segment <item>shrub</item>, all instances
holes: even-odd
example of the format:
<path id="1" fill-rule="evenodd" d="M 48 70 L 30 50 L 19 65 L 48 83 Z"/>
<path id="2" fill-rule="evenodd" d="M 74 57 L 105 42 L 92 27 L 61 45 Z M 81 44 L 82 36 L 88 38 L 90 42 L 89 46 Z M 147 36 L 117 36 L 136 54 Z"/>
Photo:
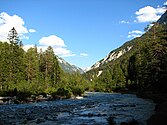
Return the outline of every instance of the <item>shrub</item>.
<path id="1" fill-rule="evenodd" d="M 81 96 L 84 92 L 84 90 L 82 88 L 78 87 L 74 87 L 72 88 L 72 92 L 76 97 L 77 95 Z"/>
<path id="2" fill-rule="evenodd" d="M 56 92 L 56 89 L 53 87 L 48 87 L 50 88 L 45 89 L 45 93 L 51 95 L 53 95 L 51 94 Z"/>
<path id="3" fill-rule="evenodd" d="M 18 91 L 17 94 L 17 99 L 22 101 L 26 101 L 28 97 L 29 97 L 33 94 L 32 93 L 28 91 L 23 91 L 25 92 L 21 91 Z"/>
<path id="4" fill-rule="evenodd" d="M 68 90 L 64 88 L 59 88 L 57 91 L 57 92 L 52 93 L 53 98 L 55 95 L 60 96 L 65 96 L 67 98 L 71 97 L 71 92 Z"/>

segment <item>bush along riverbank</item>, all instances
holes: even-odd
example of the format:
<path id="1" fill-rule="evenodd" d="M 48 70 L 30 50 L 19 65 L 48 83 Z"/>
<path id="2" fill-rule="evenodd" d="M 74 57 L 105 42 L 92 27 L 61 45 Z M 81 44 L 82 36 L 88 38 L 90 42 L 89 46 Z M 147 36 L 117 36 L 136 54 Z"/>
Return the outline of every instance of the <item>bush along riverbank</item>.
<path id="1" fill-rule="evenodd" d="M 21 92 L 23 91 L 17 91 L 17 89 L 16 89 L 9 91 L 5 91 L 1 92 L 0 97 L 0 104 L 17 104 L 28 103 L 32 103 L 44 101 L 49 101 L 61 99 L 76 98 L 78 96 L 80 96 L 85 92 L 83 91 L 79 88 L 75 88 L 75 90 L 71 91 L 67 90 L 69 89 L 62 88 L 58 88 L 57 91 L 53 91 L 51 92 L 50 90 L 49 94 L 47 93 L 41 93 L 37 95 L 27 91 Z"/>

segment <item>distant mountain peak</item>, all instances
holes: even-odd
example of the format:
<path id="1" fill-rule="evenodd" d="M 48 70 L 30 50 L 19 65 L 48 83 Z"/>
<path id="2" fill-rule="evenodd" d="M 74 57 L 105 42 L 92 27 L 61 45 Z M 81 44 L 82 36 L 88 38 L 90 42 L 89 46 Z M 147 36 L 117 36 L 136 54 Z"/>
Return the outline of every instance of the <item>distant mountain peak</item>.
<path id="1" fill-rule="evenodd" d="M 82 74 L 85 73 L 83 72 L 85 71 L 80 68 L 76 66 L 69 63 L 62 58 L 61 57 L 57 57 L 59 64 L 63 70 L 64 71 L 69 73 L 73 73 L 78 72 Z"/>

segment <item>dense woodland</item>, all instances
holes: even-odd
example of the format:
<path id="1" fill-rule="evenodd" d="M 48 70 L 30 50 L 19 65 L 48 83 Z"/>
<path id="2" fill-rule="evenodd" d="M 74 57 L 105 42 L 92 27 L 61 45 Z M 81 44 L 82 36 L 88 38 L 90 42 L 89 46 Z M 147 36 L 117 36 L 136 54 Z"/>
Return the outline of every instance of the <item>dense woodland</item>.
<path id="1" fill-rule="evenodd" d="M 29 48 L 27 52 L 26 52 L 22 49 L 23 45 L 18 36 L 17 32 L 14 28 L 9 31 L 8 38 L 8 42 L 0 42 L 0 94 L 3 96 L 18 96 L 27 97 L 33 94 L 35 95 L 44 94 L 42 95 L 50 94 L 54 96 L 58 95 L 62 96 L 69 97 L 72 95 L 78 95 L 82 94 L 85 90 L 85 89 L 89 89 L 89 87 L 86 80 L 85 81 L 79 73 L 77 73 L 69 74 L 64 72 L 59 65 L 57 58 L 57 57 L 54 53 L 52 47 L 49 46 L 46 51 L 43 52 L 41 49 L 38 53 L 37 48 L 35 45 L 33 48 Z"/>
<path id="2" fill-rule="evenodd" d="M 110 92 L 120 90 L 140 91 L 141 92 L 145 91 L 156 92 L 167 92 L 167 83 L 166 85 L 167 77 L 167 24 L 163 21 L 159 21 L 150 28 L 146 28 L 146 33 L 140 37 L 127 42 L 123 46 L 113 51 L 118 51 L 128 46 L 132 46 L 132 49 L 117 59 L 109 62 L 99 67 L 100 68 L 93 69 L 82 75 L 78 73 L 71 73 L 73 74 L 66 73 L 62 70 L 58 62 L 57 57 L 54 53 L 52 47 L 49 46 L 46 51 L 42 51 L 38 52 L 36 46 L 29 49 L 26 53 L 23 49 L 23 45 L 18 36 L 17 32 L 14 28 L 9 31 L 8 38 L 8 42 L 0 42 L 0 96 L 16 96 L 22 98 L 28 97 L 32 95 L 38 95 L 42 94 L 44 95 L 61 96 L 70 97 L 73 95 L 80 95 L 86 91 L 97 91 Z M 97 74 L 101 70 L 104 72 L 97 78 Z M 166 21 L 166 17 L 162 20 Z"/>

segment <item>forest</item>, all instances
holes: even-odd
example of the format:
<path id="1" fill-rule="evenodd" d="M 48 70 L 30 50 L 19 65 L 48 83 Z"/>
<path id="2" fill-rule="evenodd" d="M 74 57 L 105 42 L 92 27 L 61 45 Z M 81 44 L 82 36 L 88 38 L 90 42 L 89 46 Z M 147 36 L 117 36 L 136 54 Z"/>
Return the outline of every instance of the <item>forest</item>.
<path id="1" fill-rule="evenodd" d="M 46 51 L 43 52 L 41 49 L 38 53 L 37 48 L 34 44 L 34 47 L 28 49 L 27 52 L 24 51 L 22 41 L 19 39 L 17 31 L 13 28 L 9 31 L 8 38 L 8 42 L 0 42 L 0 95 L 3 96 L 16 96 L 21 100 L 31 96 L 32 95 L 51 95 L 55 98 L 57 98 L 57 96 L 61 96 L 65 98 L 68 98 L 72 96 L 80 95 L 87 89 L 88 91 L 90 86 L 89 86 L 88 82 L 84 79 L 82 78 L 81 74 L 77 73 L 67 73 L 63 71 L 59 65 L 57 58 L 57 57 L 54 53 L 52 47 L 49 46 Z"/>
<path id="2" fill-rule="evenodd" d="M 25 99 L 33 95 L 52 95 L 53 98 L 61 97 L 68 98 L 72 96 L 82 95 L 86 91 L 109 92 L 124 90 L 137 92 L 142 93 L 146 91 L 153 93 L 159 92 L 166 93 L 167 87 L 166 80 L 167 82 L 167 34 L 167 23 L 156 22 L 151 28 L 147 29 L 146 33 L 140 37 L 139 37 L 127 42 L 122 46 L 119 49 L 125 48 L 127 46 L 132 46 L 132 49 L 117 59 L 104 64 L 97 69 L 93 69 L 83 74 L 77 73 L 67 73 L 63 71 L 58 62 L 57 57 L 54 53 L 53 49 L 50 45 L 45 51 L 41 50 L 38 52 L 36 45 L 26 51 L 23 50 L 23 45 L 21 40 L 19 39 L 17 31 L 13 28 L 9 31 L 8 38 L 8 42 L 0 42 L 0 96 L 17 96 L 21 100 Z M 101 71 L 102 69 L 103 73 L 98 77 L 96 72 Z"/>

